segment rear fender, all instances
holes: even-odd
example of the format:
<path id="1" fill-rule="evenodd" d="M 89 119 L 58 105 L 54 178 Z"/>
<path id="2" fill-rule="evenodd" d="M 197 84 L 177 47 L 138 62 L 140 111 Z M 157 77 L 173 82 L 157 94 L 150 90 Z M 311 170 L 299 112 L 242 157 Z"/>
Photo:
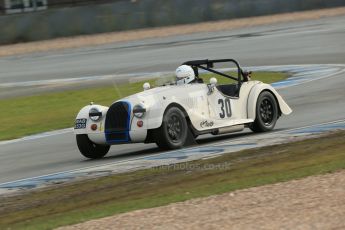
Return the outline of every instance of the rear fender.
<path id="1" fill-rule="evenodd" d="M 261 92 L 266 91 L 268 91 L 272 93 L 275 97 L 278 103 L 279 108 L 281 113 L 285 115 L 288 115 L 293 111 L 279 94 L 271 85 L 262 83 L 260 84 L 256 84 L 251 90 L 248 97 L 247 108 L 248 119 L 255 119 L 256 115 L 256 108 L 257 100 Z"/>

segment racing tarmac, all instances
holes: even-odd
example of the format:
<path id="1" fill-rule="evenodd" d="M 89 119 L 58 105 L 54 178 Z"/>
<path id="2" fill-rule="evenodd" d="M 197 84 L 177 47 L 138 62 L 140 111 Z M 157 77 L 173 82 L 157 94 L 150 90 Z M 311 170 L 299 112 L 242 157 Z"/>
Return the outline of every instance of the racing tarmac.
<path id="1" fill-rule="evenodd" d="M 180 63 L 190 59 L 235 58 L 244 66 L 307 64 L 345 64 L 345 16 L 301 22 L 287 23 L 214 33 L 205 33 L 173 37 L 156 40 L 152 39 L 135 42 L 122 43 L 86 48 L 2 58 L 0 60 L 0 84 L 59 79 L 66 79 L 78 77 L 97 76 L 107 74 L 119 74 L 164 71 L 173 71 Z M 137 144 L 113 146 L 106 158 L 99 160 L 87 160 L 81 156 L 76 146 L 73 133 L 68 129 L 59 134 L 49 135 L 15 142 L 1 143 L 0 148 L 0 183 L 64 171 L 110 163 L 131 159 L 159 152 L 154 144 Z M 280 118 L 275 129 L 279 131 L 345 119 L 345 73 L 339 73 L 328 77 L 280 89 L 279 92 L 285 99 L 294 111 L 292 115 Z M 203 137 L 200 143 L 212 146 L 218 143 L 244 137 L 246 132 L 221 136 Z"/>

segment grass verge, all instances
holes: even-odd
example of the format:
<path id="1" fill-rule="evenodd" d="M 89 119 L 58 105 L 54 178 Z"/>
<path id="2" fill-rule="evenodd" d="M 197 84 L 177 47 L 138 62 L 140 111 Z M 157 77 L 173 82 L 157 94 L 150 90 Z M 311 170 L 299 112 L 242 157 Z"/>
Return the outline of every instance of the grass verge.
<path id="1" fill-rule="evenodd" d="M 205 160 L 199 160 L 181 164 L 138 171 L 63 185 L 44 189 L 20 196 L 7 198 L 0 198 L 0 229 L 49 229 L 59 226 L 71 224 L 133 210 L 160 206 L 175 202 L 184 201 L 192 198 L 208 196 L 245 188 L 295 179 L 317 174 L 329 173 L 345 168 L 345 131 L 339 131 L 320 137 L 291 143 L 241 151 L 236 153 L 226 154 L 216 158 Z"/>
<path id="2" fill-rule="evenodd" d="M 0 129 L 0 140 L 5 140 L 12 139 L 32 134 L 59 129 L 65 128 L 73 126 L 75 117 L 79 110 L 84 106 L 88 104 L 92 101 L 98 104 L 109 105 L 114 101 L 126 96 L 142 91 L 142 86 L 143 82 L 126 84 L 77 90 L 72 90 L 55 93 L 46 93 L 41 95 L 13 98 L 0 100 L 0 108 L 5 108 L 5 112 L 0 113 L 0 119 L 2 122 Z M 253 75 L 254 79 L 269 83 L 281 80 L 287 77 L 286 73 L 258 72 Z M 213 75 L 204 75 L 205 83 Z M 227 79 L 218 77 L 219 83 L 224 83 Z M 150 83 L 154 86 L 156 80 L 151 80 Z"/>

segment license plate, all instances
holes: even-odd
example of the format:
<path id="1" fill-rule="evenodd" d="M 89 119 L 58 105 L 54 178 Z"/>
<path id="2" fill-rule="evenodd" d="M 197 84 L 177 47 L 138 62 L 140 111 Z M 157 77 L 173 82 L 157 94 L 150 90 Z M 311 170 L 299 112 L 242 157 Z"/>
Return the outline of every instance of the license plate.
<path id="1" fill-rule="evenodd" d="M 87 119 L 76 119 L 75 124 L 74 130 L 75 129 L 85 129 L 86 127 L 86 125 Z"/>

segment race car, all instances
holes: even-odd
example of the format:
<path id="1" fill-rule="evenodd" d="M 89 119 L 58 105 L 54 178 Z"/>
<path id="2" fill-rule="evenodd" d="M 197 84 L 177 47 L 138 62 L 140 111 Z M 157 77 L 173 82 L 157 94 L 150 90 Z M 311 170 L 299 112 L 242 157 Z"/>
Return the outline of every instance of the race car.
<path id="1" fill-rule="evenodd" d="M 268 84 L 250 79 L 250 72 L 243 71 L 236 59 L 228 59 L 208 60 L 199 60 L 187 61 L 176 69 L 176 79 L 173 83 L 151 88 L 149 83 L 143 84 L 143 91 L 116 101 L 109 107 L 91 103 L 81 109 L 76 118 L 74 130 L 78 147 L 82 155 L 88 158 L 95 159 L 104 157 L 108 152 L 111 145 L 115 145 L 127 143 L 156 143 L 161 149 L 178 149 L 191 143 L 198 135 L 209 134 L 216 135 L 241 131 L 247 127 L 256 132 L 265 132 L 273 129 L 278 119 L 282 114 L 287 115 L 293 111 L 272 86 Z M 208 83 L 204 83 L 200 72 L 209 72 L 221 77 L 229 78 L 229 84 L 217 84 L 217 79 L 213 76 Z M 221 72 L 213 67 L 217 63 L 229 64 L 233 63 L 236 67 L 236 78 L 225 71 Z"/>

